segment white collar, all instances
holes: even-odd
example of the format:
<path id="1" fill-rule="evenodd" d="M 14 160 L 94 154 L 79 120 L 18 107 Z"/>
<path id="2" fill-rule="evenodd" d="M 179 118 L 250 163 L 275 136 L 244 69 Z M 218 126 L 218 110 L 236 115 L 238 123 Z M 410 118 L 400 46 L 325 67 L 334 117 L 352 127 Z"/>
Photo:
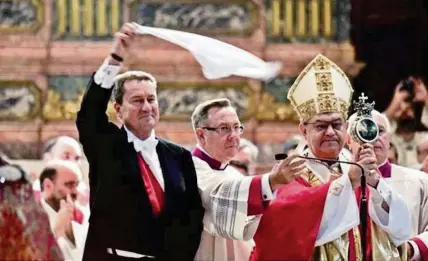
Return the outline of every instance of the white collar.
<path id="1" fill-rule="evenodd" d="M 133 143 L 134 147 L 134 149 L 138 152 L 147 152 L 151 154 L 156 151 L 156 147 L 158 143 L 158 140 L 156 139 L 154 130 L 153 129 L 149 137 L 144 140 L 142 140 L 137 137 L 130 130 L 129 131 L 125 125 L 124 128 L 127 134 L 127 138 L 129 143 Z"/>
<path id="2" fill-rule="evenodd" d="M 378 167 L 382 167 L 383 166 L 387 163 L 388 159 L 387 157 L 382 163 L 378 165 Z"/>
<path id="3" fill-rule="evenodd" d="M 217 161 L 214 157 L 212 157 L 199 143 L 195 146 L 198 148 L 208 156 L 213 159 Z M 228 162 L 222 162 L 220 168 L 220 169 L 224 169 L 228 166 Z"/>
<path id="4" fill-rule="evenodd" d="M 331 173 L 328 165 L 321 162 L 315 161 L 307 161 L 306 164 L 307 167 L 315 171 L 315 173 L 321 180 L 324 183 L 328 181 Z M 351 161 L 350 156 L 352 155 L 346 149 L 342 149 L 342 151 L 340 152 L 338 160 L 343 161 Z M 340 166 L 342 173 L 347 175 L 349 171 L 350 166 L 349 164 L 341 163 Z M 313 157 L 317 158 L 316 157 L 308 147 L 303 153 L 304 156 Z"/>

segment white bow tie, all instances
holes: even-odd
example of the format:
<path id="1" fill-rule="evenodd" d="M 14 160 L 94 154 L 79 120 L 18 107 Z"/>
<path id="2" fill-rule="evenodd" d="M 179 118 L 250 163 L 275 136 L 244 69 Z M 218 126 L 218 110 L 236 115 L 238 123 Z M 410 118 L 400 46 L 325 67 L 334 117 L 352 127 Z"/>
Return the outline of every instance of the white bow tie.
<path id="1" fill-rule="evenodd" d="M 140 152 L 152 154 L 156 149 L 157 143 L 158 145 L 158 140 L 153 137 L 149 137 L 148 139 L 144 140 L 136 139 L 133 141 L 134 147 L 137 152 Z"/>

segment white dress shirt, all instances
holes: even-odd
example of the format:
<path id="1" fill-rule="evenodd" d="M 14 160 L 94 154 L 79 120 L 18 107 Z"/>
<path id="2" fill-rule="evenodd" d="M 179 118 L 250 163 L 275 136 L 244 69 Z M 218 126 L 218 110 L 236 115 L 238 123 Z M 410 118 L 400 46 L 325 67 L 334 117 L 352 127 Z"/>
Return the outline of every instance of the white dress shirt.
<path id="1" fill-rule="evenodd" d="M 164 180 L 160 163 L 156 150 L 156 147 L 158 143 L 153 130 L 150 136 L 146 140 L 142 140 L 138 138 L 130 131 L 125 127 L 129 143 L 133 143 L 133 145 L 137 153 L 140 153 L 147 164 L 149 165 L 150 169 L 161 187 L 164 192 L 165 189 Z"/>

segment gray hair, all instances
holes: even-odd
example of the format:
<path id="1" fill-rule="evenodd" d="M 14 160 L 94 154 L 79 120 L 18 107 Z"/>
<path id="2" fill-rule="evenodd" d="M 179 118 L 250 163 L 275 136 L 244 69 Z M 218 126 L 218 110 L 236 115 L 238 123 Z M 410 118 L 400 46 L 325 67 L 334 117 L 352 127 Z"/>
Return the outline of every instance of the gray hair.
<path id="1" fill-rule="evenodd" d="M 193 129 L 196 130 L 196 129 L 201 127 L 207 121 L 208 117 L 208 111 L 212 108 L 219 108 L 232 107 L 231 104 L 230 100 L 226 98 L 221 98 L 219 99 L 214 99 L 203 102 L 197 105 L 193 112 L 191 117 Z"/>
<path id="2" fill-rule="evenodd" d="M 252 161 L 257 161 L 258 156 L 259 154 L 259 150 L 255 144 L 248 140 L 241 137 L 240 142 L 239 150 L 242 150 L 246 148 L 249 148 L 251 153 L 251 157 Z"/>
<path id="3" fill-rule="evenodd" d="M 373 118 L 374 117 L 377 116 L 381 118 L 385 121 L 386 129 L 386 130 L 389 134 L 391 131 L 390 123 L 386 115 L 381 113 L 380 112 L 376 110 L 372 110 L 371 114 Z M 348 122 L 349 126 L 353 124 L 355 122 L 357 115 L 357 113 L 354 113 L 349 117 Z M 351 131 L 349 127 L 348 127 L 347 131 L 349 135 Z"/>
<path id="4" fill-rule="evenodd" d="M 115 77 L 115 85 L 113 91 L 113 97 L 116 103 L 122 104 L 125 91 L 124 88 L 124 83 L 131 80 L 136 80 L 144 82 L 155 88 L 157 88 L 157 83 L 155 77 L 148 73 L 143 71 L 127 71 L 127 72 L 120 74 Z"/>

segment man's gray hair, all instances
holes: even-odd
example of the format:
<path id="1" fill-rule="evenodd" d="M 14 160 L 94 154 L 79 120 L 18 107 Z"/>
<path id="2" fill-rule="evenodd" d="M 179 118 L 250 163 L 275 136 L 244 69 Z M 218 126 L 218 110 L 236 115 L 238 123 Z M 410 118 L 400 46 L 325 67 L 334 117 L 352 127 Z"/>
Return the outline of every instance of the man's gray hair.
<path id="1" fill-rule="evenodd" d="M 248 140 L 243 138 L 240 139 L 240 144 L 239 149 L 240 151 L 246 148 L 249 148 L 251 153 L 251 157 L 252 161 L 256 162 L 259 154 L 259 150 L 255 144 Z"/>
<path id="2" fill-rule="evenodd" d="M 197 105 L 193 112 L 191 117 L 193 129 L 195 130 L 198 128 L 202 127 L 203 124 L 206 124 L 208 117 L 208 111 L 212 108 L 220 108 L 231 107 L 231 103 L 229 99 L 225 98 L 222 98 L 218 99 L 214 99 L 203 102 Z"/>
<path id="3" fill-rule="evenodd" d="M 377 116 L 381 118 L 385 121 L 386 129 L 386 130 L 389 134 L 391 131 L 390 123 L 386 115 L 376 110 L 372 110 L 371 114 L 373 118 L 374 117 Z M 349 135 L 351 131 L 349 127 L 350 126 L 355 122 L 357 115 L 357 113 L 355 113 L 351 115 L 348 120 L 348 127 L 347 131 Z"/>
<path id="4" fill-rule="evenodd" d="M 127 72 L 117 75 L 114 80 L 115 81 L 115 85 L 113 91 L 113 97 L 116 103 L 122 104 L 125 90 L 124 89 L 124 84 L 126 81 L 135 80 L 146 82 L 146 83 L 155 88 L 157 88 L 157 83 L 155 77 L 149 73 L 142 71 L 127 71 Z"/>

